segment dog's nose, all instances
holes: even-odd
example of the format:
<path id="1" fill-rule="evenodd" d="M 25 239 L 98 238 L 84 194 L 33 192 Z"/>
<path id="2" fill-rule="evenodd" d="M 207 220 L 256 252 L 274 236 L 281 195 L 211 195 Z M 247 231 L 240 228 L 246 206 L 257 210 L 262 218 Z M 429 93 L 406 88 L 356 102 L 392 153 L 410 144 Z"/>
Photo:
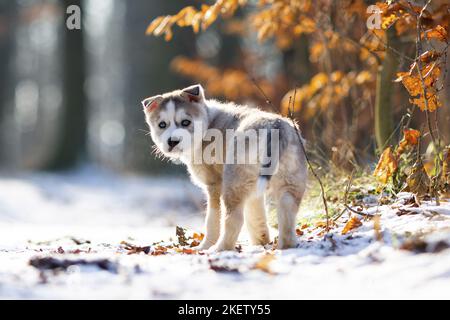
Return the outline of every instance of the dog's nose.
<path id="1" fill-rule="evenodd" d="M 180 140 L 172 140 L 172 138 L 169 138 L 168 140 L 168 144 L 170 148 L 173 148 L 180 143 Z"/>

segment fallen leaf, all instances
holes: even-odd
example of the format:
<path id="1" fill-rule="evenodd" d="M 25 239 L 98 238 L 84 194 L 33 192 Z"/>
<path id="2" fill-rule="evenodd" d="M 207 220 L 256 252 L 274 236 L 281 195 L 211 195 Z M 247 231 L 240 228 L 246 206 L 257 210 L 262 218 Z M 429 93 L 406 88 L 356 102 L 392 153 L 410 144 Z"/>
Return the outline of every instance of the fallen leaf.
<path id="1" fill-rule="evenodd" d="M 253 268 L 254 269 L 260 270 L 267 273 L 271 274 L 275 274 L 274 273 L 270 268 L 270 264 L 275 258 L 275 256 L 271 254 L 267 254 L 263 256 L 262 257 L 259 261 L 257 261 Z"/>
<path id="2" fill-rule="evenodd" d="M 191 247 L 196 247 L 200 245 L 200 242 L 194 239 L 191 243 L 190 246 Z"/>
<path id="3" fill-rule="evenodd" d="M 40 270 L 65 270 L 71 266 L 77 265 L 86 266 L 95 266 L 103 270 L 106 270 L 115 273 L 117 273 L 118 266 L 114 263 L 107 259 L 86 260 L 82 259 L 76 259 L 72 260 L 66 259 L 58 259 L 50 257 L 38 257 L 30 259 L 29 264 L 34 267 Z"/>
<path id="4" fill-rule="evenodd" d="M 204 237 L 204 234 L 202 233 L 195 233 L 194 231 L 193 235 L 193 239 L 200 241 L 202 241 Z"/>
<path id="5" fill-rule="evenodd" d="M 199 251 L 193 249 L 187 248 L 183 248 L 182 251 L 183 254 L 195 254 Z"/>
<path id="6" fill-rule="evenodd" d="M 182 246 L 185 246 L 189 244 L 187 240 L 188 240 L 186 236 L 186 229 L 182 228 L 183 227 L 176 226 L 176 235 L 178 239 L 178 243 Z"/>
<path id="7" fill-rule="evenodd" d="M 362 224 L 362 222 L 355 216 L 353 216 L 346 224 L 343 229 L 341 234 L 344 235 L 351 231 L 352 230 L 357 228 L 361 226 Z"/>
<path id="8" fill-rule="evenodd" d="M 148 254 L 150 251 L 151 247 L 149 246 L 139 246 L 129 243 L 125 241 L 123 241 L 122 240 L 121 245 L 124 245 L 124 247 L 127 251 L 128 250 L 127 254 L 138 254 L 142 252 L 146 254 Z"/>

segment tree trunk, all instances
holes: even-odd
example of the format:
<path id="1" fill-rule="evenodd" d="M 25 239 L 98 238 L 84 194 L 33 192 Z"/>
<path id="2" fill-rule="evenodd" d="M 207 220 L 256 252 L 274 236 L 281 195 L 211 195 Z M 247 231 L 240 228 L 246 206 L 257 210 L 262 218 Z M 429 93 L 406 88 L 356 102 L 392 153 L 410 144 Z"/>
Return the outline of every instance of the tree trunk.
<path id="1" fill-rule="evenodd" d="M 155 16 L 178 12 L 185 6 L 184 1 L 153 1 L 133 1 L 127 2 L 124 25 L 124 54 L 127 60 L 125 65 L 126 71 L 124 86 L 124 105 L 127 111 L 123 113 L 125 127 L 128 128 L 123 147 L 124 153 L 124 168 L 133 171 L 145 171 L 155 173 L 177 171 L 178 167 L 156 158 L 151 152 L 152 139 L 144 133 L 149 129 L 145 122 L 140 101 L 146 97 L 176 89 L 185 84 L 170 69 L 170 62 L 177 55 L 188 55 L 194 47 L 195 41 L 191 30 L 187 28 L 174 28 L 174 39 L 169 42 L 164 41 L 163 37 L 157 38 L 145 35 L 145 29 Z M 149 14 L 141 14 L 145 11 Z"/>
<path id="2" fill-rule="evenodd" d="M 381 66 L 379 67 L 377 75 L 375 107 L 375 133 L 378 151 L 381 152 L 384 148 L 392 143 L 392 134 L 394 129 L 392 100 L 394 91 L 393 81 L 397 70 L 398 64 L 397 58 L 392 51 L 386 49 L 385 57 Z M 387 41 L 389 46 L 394 46 L 395 29 L 392 28 L 387 30 Z"/>
<path id="3" fill-rule="evenodd" d="M 0 20 L 3 24 L 3 31 L 0 32 L 0 165 L 3 165 L 9 162 L 9 152 L 7 152 L 7 145 L 8 145 L 6 137 L 8 136 L 7 131 L 8 127 L 7 123 L 7 104 L 8 96 L 7 91 L 11 86 L 10 76 L 11 72 L 11 57 L 14 43 L 13 34 L 14 34 L 13 29 L 14 27 L 13 22 L 15 2 L 13 1 L 0 2 Z"/>
<path id="4" fill-rule="evenodd" d="M 60 28 L 65 31 L 63 39 L 63 49 L 62 47 L 63 61 L 62 78 L 63 84 L 63 107 L 59 124 L 59 135 L 55 146 L 55 150 L 47 165 L 48 169 L 63 169 L 71 167 L 75 165 L 85 153 L 85 147 L 87 120 L 84 90 L 85 72 L 85 55 L 83 37 L 83 28 L 80 30 L 69 30 L 66 26 L 66 19 L 62 19 L 63 24 Z M 65 15 L 66 8 L 72 5 L 76 5 L 82 8 L 82 0 L 64 0 L 62 8 Z"/>

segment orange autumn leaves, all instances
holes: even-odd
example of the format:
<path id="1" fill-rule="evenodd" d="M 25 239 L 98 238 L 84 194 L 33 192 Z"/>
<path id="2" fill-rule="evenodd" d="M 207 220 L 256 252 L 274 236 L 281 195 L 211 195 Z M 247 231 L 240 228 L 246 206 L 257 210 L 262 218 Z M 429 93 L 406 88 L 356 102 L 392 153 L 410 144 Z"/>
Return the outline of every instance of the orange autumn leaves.
<path id="1" fill-rule="evenodd" d="M 443 105 L 439 100 L 438 95 L 439 90 L 437 87 L 438 80 L 441 74 L 441 68 L 439 63 L 437 60 L 441 55 L 433 51 L 427 51 L 419 57 L 421 68 L 419 67 L 418 62 L 414 62 L 411 66 L 409 72 L 401 72 L 397 73 L 398 78 L 394 81 L 398 82 L 402 82 L 403 85 L 407 90 L 411 98 L 409 99 L 410 103 L 417 105 L 422 111 L 427 110 L 432 112 Z"/>
<path id="2" fill-rule="evenodd" d="M 439 90 L 438 85 L 441 74 L 441 69 L 445 68 L 445 58 L 443 52 L 447 50 L 448 42 L 448 32 L 450 15 L 449 10 L 450 6 L 446 5 L 436 6 L 432 12 L 430 6 L 416 6 L 405 0 L 401 0 L 389 4 L 385 3 L 379 3 L 375 4 L 382 10 L 382 24 L 383 30 L 393 26 L 396 29 L 397 35 L 402 36 L 416 37 L 416 32 L 420 37 L 420 44 L 415 44 L 421 49 L 417 49 L 418 55 L 407 72 L 398 72 L 396 82 L 401 82 L 408 92 L 411 98 L 409 100 L 411 104 L 418 106 L 420 110 L 432 112 L 442 106 L 438 94 Z M 428 51 L 422 52 L 423 47 L 428 47 L 433 48 Z M 420 29 L 418 26 L 418 20 L 420 23 Z"/>
<path id="3" fill-rule="evenodd" d="M 441 42 L 448 42 L 448 33 L 446 29 L 442 26 L 441 25 L 437 25 L 436 27 L 425 31 L 422 33 L 422 37 L 427 39 L 430 40 L 434 39 Z"/>
<path id="4" fill-rule="evenodd" d="M 420 35 L 420 43 L 416 44 L 420 50 L 416 50 L 420 56 L 415 58 L 408 71 L 397 73 L 397 77 L 396 82 L 401 82 L 408 92 L 410 96 L 409 102 L 414 105 L 418 106 L 420 110 L 432 112 L 442 106 L 441 102 L 438 95 L 440 88 L 438 88 L 439 79 L 445 67 L 445 57 L 444 53 L 447 49 L 449 39 L 448 34 L 450 15 L 450 5 L 438 2 L 432 5 L 418 5 L 405 0 L 397 0 L 399 1 L 377 2 L 376 5 L 380 10 L 381 16 L 381 30 L 377 29 L 370 31 L 379 39 L 386 43 L 385 35 L 386 29 L 394 28 L 398 36 L 412 41 Z M 423 52 L 421 48 L 433 48 L 428 51 Z"/>
<path id="5" fill-rule="evenodd" d="M 377 179 L 380 183 L 385 184 L 388 182 L 390 177 L 392 177 L 398 168 L 398 157 L 408 149 L 410 149 L 418 145 L 420 137 L 420 131 L 413 129 L 404 129 L 404 138 L 400 141 L 399 145 L 394 152 L 391 147 L 386 148 L 383 152 L 373 173 L 373 174 Z"/>
<path id="6" fill-rule="evenodd" d="M 291 45 L 294 39 L 304 33 L 311 33 L 315 31 L 316 24 L 313 19 L 307 17 L 304 13 L 310 11 L 312 0 L 259 0 L 258 5 L 258 10 L 249 17 L 249 22 L 257 31 L 257 37 L 261 42 L 273 37 L 275 38 L 279 47 L 285 48 Z M 146 33 L 148 35 L 160 36 L 164 35 L 166 41 L 172 40 L 173 35 L 172 26 L 186 27 L 190 26 L 196 34 L 201 30 L 205 30 L 215 22 L 219 17 L 228 18 L 234 15 L 237 9 L 246 5 L 248 0 L 217 0 L 214 4 L 210 5 L 202 4 L 200 10 L 190 6 L 184 8 L 176 14 L 156 17 L 147 28 Z"/>
<path id="7" fill-rule="evenodd" d="M 251 25 L 257 30 L 257 39 L 261 42 L 274 38 L 278 47 L 283 48 L 287 48 L 291 46 L 294 40 L 304 34 L 309 34 L 316 31 L 316 23 L 311 17 L 313 9 L 311 0 L 260 0 L 258 4 L 259 9 L 250 18 Z"/>
<path id="8" fill-rule="evenodd" d="M 410 147 L 418 145 L 421 133 L 417 130 L 413 129 L 405 129 L 404 132 L 404 136 L 402 140 L 401 140 L 397 149 L 397 153 L 400 154 L 404 153 L 405 150 Z"/>
<path id="9" fill-rule="evenodd" d="M 212 5 L 202 4 L 201 9 L 198 10 L 191 6 L 186 7 L 174 15 L 168 15 L 155 18 L 147 28 L 146 35 L 160 36 L 164 34 L 166 41 L 170 41 L 173 36 L 172 28 L 175 24 L 180 27 L 184 27 L 191 26 L 196 34 L 201 30 L 205 30 L 216 21 L 219 16 L 221 16 L 225 18 L 233 16 L 236 10 L 241 6 L 245 5 L 247 1 L 245 0 L 218 0 Z"/>
<path id="10" fill-rule="evenodd" d="M 195 60 L 180 56 L 174 59 L 171 64 L 171 68 L 177 73 L 199 82 L 203 83 L 206 87 L 209 94 L 213 96 L 222 96 L 235 101 L 244 100 L 251 97 L 256 100 L 261 97 L 261 93 L 247 73 L 241 70 L 231 68 L 223 70 L 212 66 L 200 60 Z M 269 96 L 273 96 L 276 88 L 267 81 L 259 80 L 257 85 Z"/>
<path id="11" fill-rule="evenodd" d="M 375 5 L 379 8 L 381 15 L 381 27 L 383 31 L 394 26 L 397 35 L 404 35 L 411 32 L 415 32 L 417 20 L 417 18 L 421 13 L 422 17 L 422 24 L 426 30 L 424 33 L 430 33 L 429 39 L 434 38 L 439 38 L 443 41 L 445 41 L 446 36 L 449 25 L 450 14 L 448 10 L 450 8 L 449 4 L 445 4 L 445 1 L 432 1 L 437 3 L 425 7 L 422 5 L 415 4 L 407 0 L 399 0 L 395 1 L 377 2 Z"/>
<path id="12" fill-rule="evenodd" d="M 362 86 L 369 87 L 374 85 L 375 79 L 374 75 L 366 69 L 358 73 L 353 71 L 344 74 L 342 71 L 335 71 L 330 74 L 321 72 L 312 77 L 309 83 L 301 87 L 286 93 L 281 102 L 281 113 L 287 116 L 291 107 L 295 113 L 303 109 L 305 118 L 309 119 L 321 110 L 326 110 L 332 104 L 337 104 L 344 100 L 355 86 Z"/>

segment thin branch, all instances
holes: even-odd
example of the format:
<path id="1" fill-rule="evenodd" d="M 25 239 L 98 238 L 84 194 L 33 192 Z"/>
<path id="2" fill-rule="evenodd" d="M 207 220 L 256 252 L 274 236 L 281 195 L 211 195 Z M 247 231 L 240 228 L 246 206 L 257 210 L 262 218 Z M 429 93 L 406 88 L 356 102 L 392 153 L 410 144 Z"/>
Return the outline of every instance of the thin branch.
<path id="1" fill-rule="evenodd" d="M 364 217 L 367 217 L 372 218 L 373 216 L 373 215 L 358 211 L 352 208 L 346 204 L 344 204 L 344 207 L 348 210 L 356 214 L 360 215 Z"/>
<path id="2" fill-rule="evenodd" d="M 275 109 L 273 105 L 272 104 L 271 100 L 269 98 L 265 93 L 262 88 L 261 88 L 257 82 L 254 77 L 250 77 L 250 78 L 252 82 L 262 95 L 264 97 L 266 104 L 268 104 L 273 110 Z"/>
<path id="3" fill-rule="evenodd" d="M 296 133 L 304 155 L 308 165 L 313 175 L 319 183 L 321 191 L 321 195 L 326 215 L 326 231 L 328 232 L 330 228 L 329 227 L 329 216 L 328 203 L 327 203 L 325 190 L 322 182 L 320 178 L 315 171 L 310 161 L 303 143 L 302 139 L 300 135 L 300 130 L 298 126 L 293 117 L 293 113 L 289 106 L 289 117 L 291 120 L 295 129 Z M 292 106 L 295 106 L 296 88 L 294 88 L 294 97 L 292 102 Z"/>
<path id="4" fill-rule="evenodd" d="M 430 117 L 429 104 L 427 93 L 427 89 L 422 72 L 422 62 L 420 58 L 423 52 L 422 44 L 421 39 L 422 27 L 421 20 L 424 13 L 426 9 L 431 2 L 431 0 L 428 0 L 426 4 L 422 8 L 418 16 L 416 13 L 416 53 L 415 66 L 417 70 L 421 83 L 425 108 L 426 119 L 429 132 L 431 137 L 435 152 L 437 157 L 436 162 L 437 171 L 434 178 L 432 180 L 434 184 L 438 183 L 438 178 L 440 175 L 440 171 L 442 163 L 440 155 L 440 147 L 436 141 Z M 433 190 L 436 200 L 436 204 L 439 205 L 439 195 L 436 189 L 436 185 L 434 185 Z M 412 5 L 409 0 L 408 3 L 414 13 Z"/>
<path id="5" fill-rule="evenodd" d="M 352 184 L 354 174 L 354 170 L 352 170 L 352 172 L 349 178 L 344 195 L 344 201 L 343 199 L 344 207 L 345 207 L 347 203 L 348 199 L 348 195 Z M 345 212 L 347 208 L 344 208 L 338 216 L 333 219 L 333 221 L 337 221 Z"/>

